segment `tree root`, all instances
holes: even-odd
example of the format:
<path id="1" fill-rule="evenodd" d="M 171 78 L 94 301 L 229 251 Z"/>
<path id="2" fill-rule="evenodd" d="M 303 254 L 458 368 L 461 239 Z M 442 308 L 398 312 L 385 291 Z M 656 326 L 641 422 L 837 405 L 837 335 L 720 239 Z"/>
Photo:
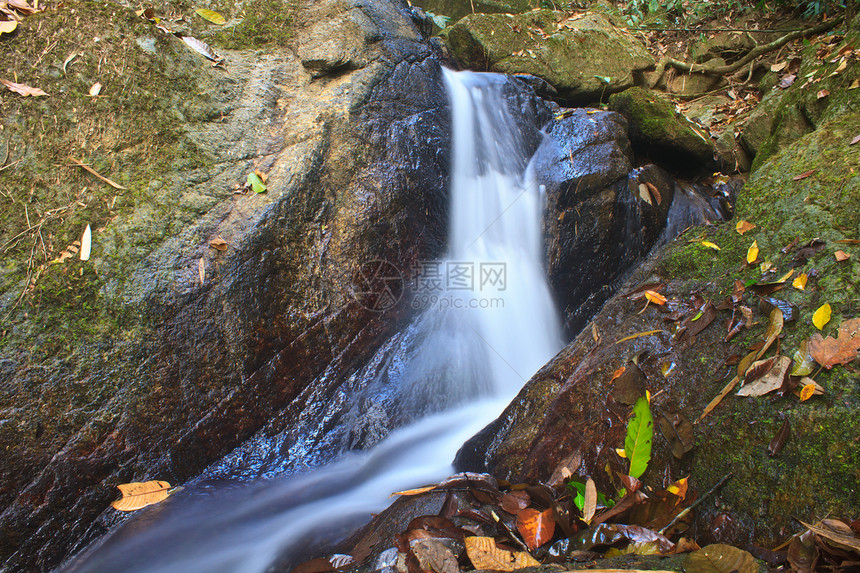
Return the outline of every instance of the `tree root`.
<path id="1" fill-rule="evenodd" d="M 669 57 L 665 57 L 657 64 L 655 76 L 650 85 L 652 89 L 662 80 L 668 66 L 689 73 L 697 73 L 712 76 L 719 76 L 736 72 L 759 57 L 783 46 L 788 43 L 797 39 L 829 31 L 841 23 L 844 19 L 840 17 L 807 29 L 794 31 L 783 36 L 769 43 L 757 46 L 739 60 L 731 64 L 723 65 L 713 65 L 688 63 Z"/>

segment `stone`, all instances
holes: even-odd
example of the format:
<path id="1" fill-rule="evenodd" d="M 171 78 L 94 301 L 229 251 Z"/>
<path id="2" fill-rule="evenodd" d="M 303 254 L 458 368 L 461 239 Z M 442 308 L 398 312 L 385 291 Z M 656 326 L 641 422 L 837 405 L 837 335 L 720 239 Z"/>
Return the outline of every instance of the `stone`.
<path id="1" fill-rule="evenodd" d="M 517 15 L 495 14 L 475 14 L 467 16 L 441 33 L 452 55 L 465 67 L 470 69 L 495 71 L 512 74 L 525 73 L 540 77 L 554 86 L 561 98 L 575 104 L 589 103 L 634 85 L 636 74 L 654 65 L 655 61 L 641 44 L 615 27 L 603 15 L 592 13 L 577 17 L 567 17 L 565 13 L 549 10 L 537 10 Z"/>
<path id="2" fill-rule="evenodd" d="M 525 12 L 541 7 L 539 0 L 432 0 L 419 0 L 413 3 L 436 15 L 447 16 L 452 24 L 469 14 L 478 13 L 509 13 L 513 14 Z"/>
<path id="3" fill-rule="evenodd" d="M 682 115 L 676 112 L 671 102 L 660 94 L 640 87 L 636 87 L 609 97 L 609 108 L 624 115 L 630 124 L 630 138 L 636 152 L 663 165 L 687 172 L 707 169 L 714 164 L 714 148 L 709 136 Z"/>

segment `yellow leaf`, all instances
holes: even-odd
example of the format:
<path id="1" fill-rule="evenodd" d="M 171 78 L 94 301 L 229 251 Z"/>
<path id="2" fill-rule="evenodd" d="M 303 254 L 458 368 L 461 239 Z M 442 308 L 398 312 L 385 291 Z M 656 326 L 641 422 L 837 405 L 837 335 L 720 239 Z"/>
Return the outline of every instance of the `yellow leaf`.
<path id="1" fill-rule="evenodd" d="M 13 20 L 7 21 L 0 21 L 0 34 L 5 33 L 10 33 L 14 31 L 17 27 L 17 21 Z"/>
<path id="2" fill-rule="evenodd" d="M 830 321 L 831 317 L 831 308 L 829 303 L 825 303 L 825 304 L 818 308 L 813 315 L 813 324 L 820 330 Z"/>
<path id="3" fill-rule="evenodd" d="M 646 398 L 648 403 L 650 404 L 651 400 L 651 395 L 650 391 L 646 389 Z"/>
<path id="4" fill-rule="evenodd" d="M 759 247 L 758 249 L 757 241 L 754 241 L 752 245 L 749 248 L 747 254 L 746 259 L 749 264 L 753 264 L 757 260 L 759 252 Z"/>
<path id="5" fill-rule="evenodd" d="M 803 273 L 796 277 L 792 283 L 793 287 L 799 290 L 804 290 L 807 283 L 808 277 L 806 273 Z"/>
<path id="6" fill-rule="evenodd" d="M 769 261 L 765 261 L 760 264 L 760 269 L 762 273 L 766 273 L 768 271 L 773 267 L 773 263 Z"/>
<path id="7" fill-rule="evenodd" d="M 807 400 L 814 395 L 816 388 L 816 384 L 806 384 L 802 389 L 800 395 L 800 401 L 802 402 Z"/>
<path id="8" fill-rule="evenodd" d="M 746 232 L 756 228 L 756 225 L 748 222 L 744 220 L 740 220 L 736 225 L 736 232 L 742 235 Z"/>
<path id="9" fill-rule="evenodd" d="M 431 486 L 427 486 L 414 489 L 407 490 L 395 492 L 390 495 L 392 496 L 397 495 L 406 496 L 410 496 L 419 495 L 434 490 L 439 486 L 435 485 Z"/>
<path id="10" fill-rule="evenodd" d="M 714 250 L 720 251 L 721 249 L 719 246 L 711 242 L 707 241 L 701 241 L 701 245 Z"/>
<path id="11" fill-rule="evenodd" d="M 526 552 L 514 552 L 498 548 L 493 537 L 483 537 L 471 536 L 464 539 L 467 554 L 475 569 L 484 570 L 503 571 L 508 572 L 527 567 L 537 567 L 541 564 Z"/>
<path id="12" fill-rule="evenodd" d="M 226 23 L 226 19 L 219 13 L 212 10 L 206 9 L 198 9 L 194 11 L 199 15 L 199 16 L 208 21 L 215 24 L 219 25 L 223 25 Z"/>
<path id="13" fill-rule="evenodd" d="M 792 269 L 785 274 L 776 281 L 775 282 L 779 284 L 784 283 L 793 275 L 794 271 L 793 269 Z"/>
<path id="14" fill-rule="evenodd" d="M 659 305 L 665 305 L 667 301 L 665 297 L 654 291 L 647 290 L 643 293 L 647 299 L 653 303 Z"/>
<path id="15" fill-rule="evenodd" d="M 135 482 L 117 485 L 122 494 L 122 498 L 111 503 L 112 507 L 120 511 L 133 511 L 164 500 L 173 492 L 171 486 L 167 481 L 156 480 L 144 482 Z"/>
<path id="16" fill-rule="evenodd" d="M 622 458 L 626 458 L 626 452 L 624 448 L 616 448 L 615 450 L 618 455 Z"/>
<path id="17" fill-rule="evenodd" d="M 685 477 L 681 479 L 669 486 L 666 490 L 671 493 L 679 497 L 683 500 L 686 495 L 688 487 L 688 478 Z"/>
<path id="18" fill-rule="evenodd" d="M 666 332 L 660 328 L 656 330 L 652 330 L 638 333 L 628 336 L 616 341 L 616 344 L 637 338 L 653 334 Z"/>

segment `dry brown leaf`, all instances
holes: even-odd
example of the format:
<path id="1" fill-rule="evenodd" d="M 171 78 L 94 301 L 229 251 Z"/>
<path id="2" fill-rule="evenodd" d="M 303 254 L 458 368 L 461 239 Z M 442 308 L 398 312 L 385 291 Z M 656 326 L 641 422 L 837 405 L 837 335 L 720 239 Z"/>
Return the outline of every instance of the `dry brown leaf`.
<path id="1" fill-rule="evenodd" d="M 809 177 L 810 176 L 815 172 L 815 169 L 808 171 L 794 177 L 793 180 L 796 181 L 802 180 Z"/>
<path id="2" fill-rule="evenodd" d="M 757 573 L 759 569 L 755 560 L 750 553 L 728 545 L 720 544 L 711 544 L 700 550 L 689 554 L 683 565 L 684 570 L 688 573 L 728 573 L 732 572 L 743 573 Z"/>
<path id="3" fill-rule="evenodd" d="M 649 182 L 646 182 L 646 185 L 654 201 L 659 205 L 662 203 L 662 198 L 657 187 L 653 184 Z"/>
<path id="4" fill-rule="evenodd" d="M 586 482 L 584 498 L 583 515 L 583 520 L 589 525 L 595 513 L 597 504 L 597 492 L 595 482 L 590 477 Z"/>
<path id="5" fill-rule="evenodd" d="M 168 482 L 159 480 L 155 480 L 144 482 L 135 482 L 117 485 L 122 493 L 122 498 L 111 503 L 112 507 L 120 511 L 133 511 L 164 500 L 171 494 L 171 486 Z"/>
<path id="6" fill-rule="evenodd" d="M 215 237 L 217 238 L 211 240 L 209 244 L 212 247 L 220 251 L 224 251 L 228 248 L 228 244 L 224 239 L 220 237 Z"/>
<path id="7" fill-rule="evenodd" d="M 198 262 L 198 272 L 201 285 L 205 282 L 205 260 L 204 258 L 200 258 Z"/>
<path id="8" fill-rule="evenodd" d="M 513 552 L 498 548 L 493 538 L 473 536 L 464 538 L 467 554 L 475 569 L 501 571 L 509 572 L 527 567 L 537 567 L 541 564 L 529 554 L 525 552 Z"/>
<path id="9" fill-rule="evenodd" d="M 781 356 L 776 361 L 772 368 L 758 379 L 746 385 L 738 391 L 737 396 L 758 397 L 780 389 L 791 362 L 790 358 L 786 356 Z"/>
<path id="10" fill-rule="evenodd" d="M 849 259 L 851 255 L 841 250 L 837 250 L 836 252 L 835 250 L 834 256 L 837 262 L 842 262 Z"/>
<path id="11" fill-rule="evenodd" d="M 517 529 L 522 536 L 528 548 L 534 550 L 548 542 L 553 536 L 555 528 L 555 523 L 551 509 L 540 512 L 532 508 L 527 508 L 517 513 Z"/>
<path id="12" fill-rule="evenodd" d="M 860 552 L 860 540 L 854 535 L 852 530 L 846 526 L 834 520 L 826 520 L 815 525 L 810 525 L 801 521 L 799 522 L 814 533 L 831 541 L 843 549 L 847 549 L 851 551 Z"/>
<path id="13" fill-rule="evenodd" d="M 453 552 L 440 541 L 435 539 L 420 539 L 410 543 L 410 548 L 420 564 L 422 571 L 428 571 L 438 573 L 459 573 L 460 571 L 457 558 Z"/>
<path id="14" fill-rule="evenodd" d="M 821 89 L 817 94 L 817 99 L 821 99 L 825 97 L 829 96 L 830 92 L 826 89 Z"/>
<path id="15" fill-rule="evenodd" d="M 19 94 L 25 97 L 32 96 L 49 96 L 43 90 L 19 83 L 13 82 L 0 78 L 0 83 L 6 86 L 9 90 Z"/>
<path id="16" fill-rule="evenodd" d="M 809 339 L 809 353 L 816 362 L 828 369 L 839 364 L 846 364 L 857 358 L 860 350 L 860 318 L 855 318 L 843 322 L 838 329 L 837 339 L 831 337 L 823 338 L 818 332 Z"/>

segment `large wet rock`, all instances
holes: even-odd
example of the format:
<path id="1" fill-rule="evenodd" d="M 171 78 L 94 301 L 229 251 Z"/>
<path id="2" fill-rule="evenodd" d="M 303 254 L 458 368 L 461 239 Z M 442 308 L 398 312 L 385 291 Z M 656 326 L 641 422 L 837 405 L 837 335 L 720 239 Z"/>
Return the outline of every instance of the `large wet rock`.
<path id="1" fill-rule="evenodd" d="M 538 10 L 512 16 L 503 14 L 475 14 L 467 16 L 441 34 L 452 54 L 465 67 L 470 69 L 529 74 L 542 78 L 554 86 L 562 98 L 578 104 L 593 102 L 633 86 L 636 74 L 654 65 L 655 61 L 641 44 L 614 26 L 604 17 L 596 12 L 569 18 L 565 13 L 551 10 Z"/>
<path id="2" fill-rule="evenodd" d="M 288 14 L 289 38 L 272 37 L 266 53 L 224 50 L 224 66 L 215 68 L 181 41 L 119 6 L 72 2 L 26 19 L 12 38 L 3 37 L 0 50 L 20 81 L 43 88 L 51 97 L 24 99 L 8 91 L 2 93 L 2 188 L 16 191 L 4 198 L 2 238 L 6 251 L 0 283 L 0 305 L 4 319 L 0 352 L 0 559 L 12 571 L 46 570 L 102 532 L 105 525 L 92 523 L 116 496 L 115 484 L 157 478 L 180 484 L 241 443 L 330 366 L 336 365 L 335 384 L 363 364 L 412 312 L 405 305 L 380 314 L 381 294 L 398 294 L 361 281 L 367 261 L 388 260 L 400 268 L 437 255 L 443 248 L 449 118 L 439 67 L 418 36 L 405 7 L 395 2 L 308 2 Z M 269 177 L 267 193 L 238 192 L 255 168 Z M 75 244 L 88 223 L 93 230 L 92 258 L 80 261 Z M 70 162 L 70 155 L 125 189 L 114 188 Z M 96 80 L 104 84 L 99 98 L 85 95 Z M 333 26 L 346 35 L 318 42 Z"/>
<path id="3" fill-rule="evenodd" d="M 772 281 L 790 270 L 810 276 L 805 291 L 788 286 L 770 296 L 792 303 L 794 320 L 785 323 L 783 339 L 767 355 L 791 356 L 816 329 L 811 322 L 813 311 L 827 301 L 834 315 L 822 334 L 833 336 L 841 321 L 858 317 L 854 295 L 860 271 L 853 242 L 859 231 L 860 185 L 852 174 L 860 165 L 849 143 L 860 128 L 860 116 L 852 114 L 827 123 L 771 158 L 755 172 L 739 198 L 736 217 L 758 225 L 743 236 L 736 232 L 734 222 L 691 231 L 652 256 L 571 344 L 534 376 L 502 416 L 467 443 L 457 456 L 458 469 L 489 472 L 509 481 L 546 481 L 567 469 L 575 476 L 594 478 L 602 492 L 617 490 L 605 469 L 625 473 L 628 464 L 613 451 L 623 445 L 630 398 L 650 389 L 655 422 L 665 419 L 667 433 L 655 432 L 651 464 L 642 479 L 657 487 L 687 475 L 700 496 L 730 471 L 734 476 L 697 514 L 691 534 L 701 543 L 713 541 L 774 546 L 799 529 L 794 518 L 809 522 L 823 515 L 852 515 L 860 501 L 855 484 L 858 477 L 860 430 L 854 420 L 860 399 L 855 363 L 816 371 L 815 379 L 827 392 L 802 403 L 794 394 L 746 398 L 730 393 L 716 409 L 695 426 L 689 426 L 738 370 L 730 356 L 744 355 L 764 339 L 772 306 L 748 289 L 733 312 L 730 299 L 737 281 Z M 670 299 L 666 308 L 648 307 L 636 288 L 646 284 Z M 760 266 L 742 264 L 754 239 L 760 248 L 759 261 L 770 261 L 775 268 L 763 276 Z M 768 448 L 786 420 L 792 433 L 781 452 L 769 456 Z M 743 311 L 753 315 L 748 327 L 728 341 L 728 329 L 739 322 Z M 850 253 L 852 258 L 839 263 L 834 256 L 836 249 Z M 822 241 L 822 249 L 804 248 L 815 237 Z M 704 239 L 722 247 L 718 252 L 700 243 Z M 797 181 L 794 177 L 810 170 L 814 173 Z M 622 366 L 625 374 L 612 380 Z M 715 309 L 728 297 L 724 310 Z"/>

